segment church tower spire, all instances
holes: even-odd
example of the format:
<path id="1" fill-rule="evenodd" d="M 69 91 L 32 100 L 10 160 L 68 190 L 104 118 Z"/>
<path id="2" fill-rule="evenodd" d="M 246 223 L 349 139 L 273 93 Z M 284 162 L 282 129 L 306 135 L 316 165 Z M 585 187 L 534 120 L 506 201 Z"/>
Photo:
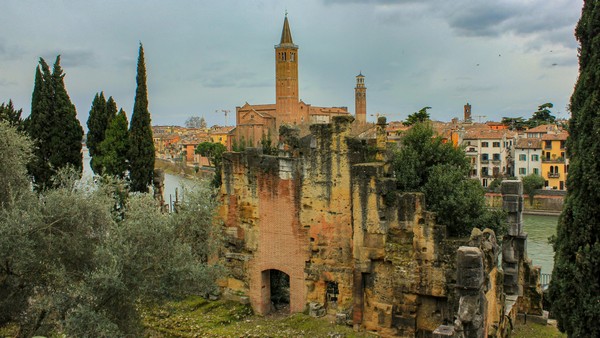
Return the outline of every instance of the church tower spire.
<path id="1" fill-rule="evenodd" d="M 299 112 L 298 72 L 298 46 L 293 43 L 291 31 L 286 12 L 281 37 L 280 44 L 275 45 L 276 69 L 276 113 L 277 127 L 282 123 L 299 124 L 303 122 Z"/>
<path id="2" fill-rule="evenodd" d="M 356 76 L 355 99 L 355 116 L 356 122 L 361 123 L 366 123 L 366 89 L 364 82 L 364 77 L 361 72 Z"/>

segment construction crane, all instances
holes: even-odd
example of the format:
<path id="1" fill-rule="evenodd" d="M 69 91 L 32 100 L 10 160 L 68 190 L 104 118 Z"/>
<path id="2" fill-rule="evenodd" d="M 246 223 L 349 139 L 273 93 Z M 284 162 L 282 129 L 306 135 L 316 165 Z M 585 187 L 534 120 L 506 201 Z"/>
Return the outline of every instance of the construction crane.
<path id="1" fill-rule="evenodd" d="M 215 113 L 224 113 L 225 119 L 225 126 L 228 126 L 228 116 L 230 112 L 230 110 L 215 110 Z"/>

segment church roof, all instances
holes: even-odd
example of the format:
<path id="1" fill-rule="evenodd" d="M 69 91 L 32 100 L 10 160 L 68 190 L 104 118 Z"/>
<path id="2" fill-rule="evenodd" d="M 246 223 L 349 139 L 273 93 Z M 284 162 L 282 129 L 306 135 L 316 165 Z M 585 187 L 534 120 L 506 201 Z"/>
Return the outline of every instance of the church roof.
<path id="1" fill-rule="evenodd" d="M 287 16 L 286 14 L 284 21 L 281 38 L 280 45 L 279 43 L 278 47 L 298 47 L 293 43 L 291 31 L 288 20 Z"/>

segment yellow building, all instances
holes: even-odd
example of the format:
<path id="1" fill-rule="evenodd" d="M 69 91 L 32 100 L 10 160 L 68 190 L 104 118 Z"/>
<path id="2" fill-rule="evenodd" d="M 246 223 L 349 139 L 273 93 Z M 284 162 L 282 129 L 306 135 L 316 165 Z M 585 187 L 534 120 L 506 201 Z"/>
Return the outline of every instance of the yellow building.
<path id="1" fill-rule="evenodd" d="M 543 135 L 542 138 L 542 176 L 545 180 L 545 186 L 550 189 L 566 190 L 566 182 L 568 171 L 568 160 L 566 154 L 566 149 L 565 144 L 568 136 L 568 132 L 564 130 L 556 130 Z"/>
<path id="2" fill-rule="evenodd" d="M 234 127 L 230 126 L 214 126 L 216 127 L 212 127 L 209 131 L 209 135 L 213 143 L 220 143 L 224 145 L 230 151 L 231 149 L 229 134 Z"/>

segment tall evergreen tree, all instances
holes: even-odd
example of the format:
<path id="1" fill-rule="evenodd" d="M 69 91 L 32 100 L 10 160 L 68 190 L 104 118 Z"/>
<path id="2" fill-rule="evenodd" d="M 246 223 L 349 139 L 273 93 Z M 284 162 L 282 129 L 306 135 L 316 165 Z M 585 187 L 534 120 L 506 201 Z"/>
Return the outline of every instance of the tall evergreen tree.
<path id="1" fill-rule="evenodd" d="M 104 138 L 104 134 L 108 124 L 106 117 L 106 100 L 102 91 L 96 94 L 92 102 L 92 104 L 87 122 L 88 132 L 86 141 L 86 145 L 92 158 L 91 163 L 92 170 L 97 174 L 101 174 L 97 166 L 99 151 L 99 146 Z"/>
<path id="2" fill-rule="evenodd" d="M 148 110 L 148 102 L 146 80 L 146 73 L 143 47 L 140 42 L 136 78 L 137 86 L 131 123 L 129 133 L 129 154 L 128 158 L 130 167 L 130 187 L 132 191 L 144 192 L 148 192 L 148 186 L 152 184 L 155 157 L 155 153 L 152 134 L 150 114 Z"/>
<path id="3" fill-rule="evenodd" d="M 14 127 L 20 128 L 22 124 L 21 113 L 22 115 L 22 109 L 16 110 L 11 99 L 7 104 L 3 103 L 0 106 L 0 121 L 5 121 Z"/>
<path id="4" fill-rule="evenodd" d="M 35 140 L 36 148 L 34 152 L 35 158 L 30 164 L 28 169 L 38 190 L 51 186 L 51 179 L 58 170 L 68 165 L 73 166 L 77 172 L 81 173 L 83 165 L 81 153 L 83 130 L 77 118 L 75 106 L 71 102 L 64 84 L 64 74 L 60 64 L 60 56 L 57 57 L 51 74 L 48 64 L 41 57 L 39 66 L 36 70 L 31 113 L 25 123 L 27 132 Z"/>
<path id="5" fill-rule="evenodd" d="M 124 178 L 128 168 L 127 157 L 129 148 L 128 123 L 125 112 L 121 109 L 119 113 L 110 123 L 106 130 L 105 137 L 99 147 L 102 154 L 99 164 L 102 168 L 103 173 L 110 176 L 116 176 L 120 178 Z"/>
<path id="6" fill-rule="evenodd" d="M 567 180 L 568 193 L 565 199 L 565 205 L 559 220 L 554 246 L 555 253 L 553 274 L 550 286 L 550 297 L 552 304 L 552 313 L 558 320 L 559 329 L 574 337 L 600 337 L 600 179 L 600 142 L 597 135 L 600 131 L 600 0 L 585 0 L 580 20 L 574 33 L 580 44 L 579 55 L 579 77 L 570 101 L 571 118 L 569 122 L 570 137 L 567 141 L 570 161 L 569 174 Z"/>
<path id="7" fill-rule="evenodd" d="M 117 115 L 117 106 L 112 96 L 106 100 L 102 91 L 94 97 L 87 123 L 88 128 L 87 145 L 91 158 L 91 167 L 95 174 L 102 174 L 100 162 L 102 162 L 103 153 L 101 152 L 100 145 L 105 138 L 106 131 L 110 123 Z"/>

